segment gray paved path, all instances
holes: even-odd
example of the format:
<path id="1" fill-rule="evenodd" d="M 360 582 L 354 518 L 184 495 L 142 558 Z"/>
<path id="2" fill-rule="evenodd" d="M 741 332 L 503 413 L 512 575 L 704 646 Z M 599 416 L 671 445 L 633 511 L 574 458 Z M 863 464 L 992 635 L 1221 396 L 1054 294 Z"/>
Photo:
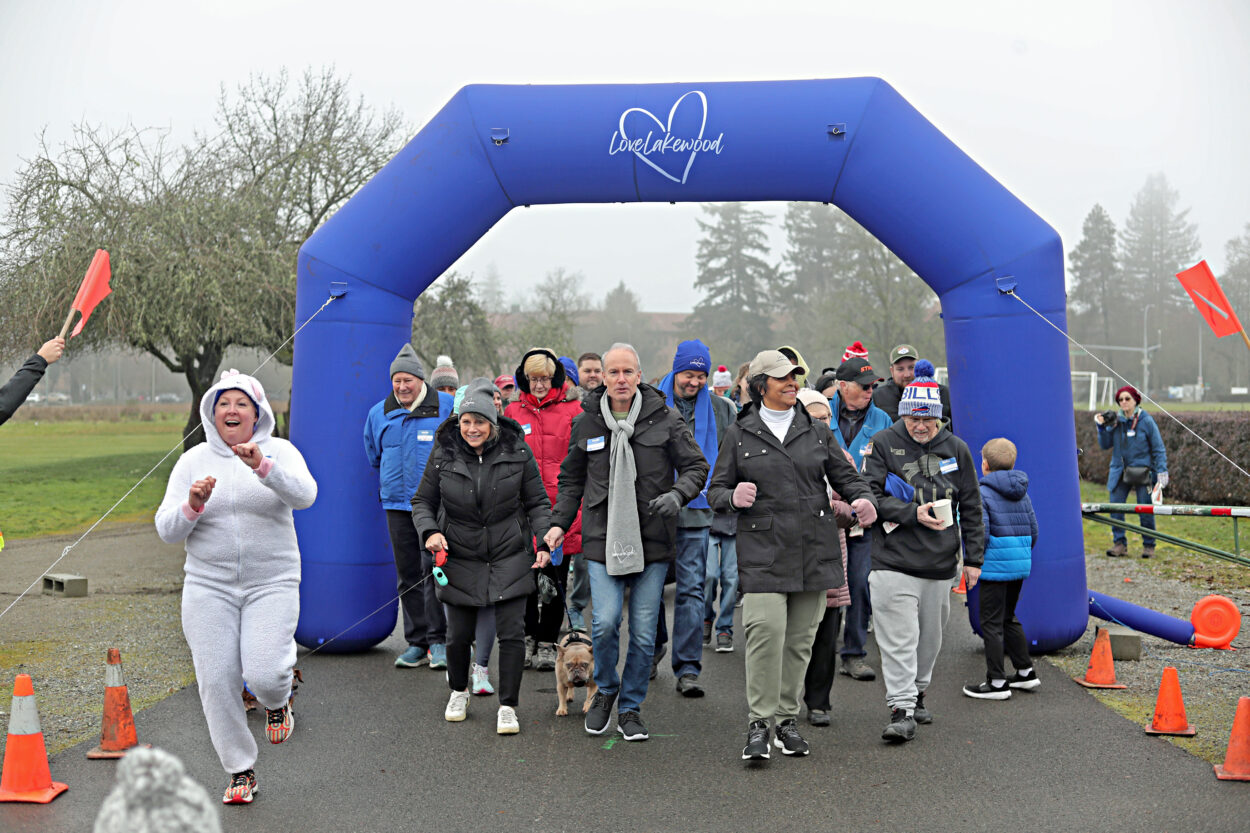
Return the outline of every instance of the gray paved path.
<path id="1" fill-rule="evenodd" d="M 297 699 L 297 729 L 289 742 L 276 747 L 263 743 L 257 768 L 262 790 L 251 807 L 222 807 L 223 828 L 228 831 L 574 831 L 955 830 L 1250 831 L 1250 783 L 1217 783 L 1209 765 L 1118 717 L 1045 662 L 1039 664 L 1042 689 L 1002 703 L 974 701 L 959 695 L 962 682 L 983 674 L 982 655 L 957 602 L 928 704 L 936 717 L 910 745 L 886 746 L 878 737 L 886 716 L 881 682 L 862 683 L 838 676 L 833 727 L 805 730 L 814 749 L 809 759 L 774 758 L 765 768 L 748 769 L 739 761 L 746 716 L 741 652 L 705 655 L 704 680 L 711 694 L 702 700 L 684 700 L 674 693 L 671 669 L 664 667 L 643 709 L 653 738 L 639 745 L 584 735 L 579 716 L 554 717 L 554 675 L 526 672 L 521 701 L 522 734 L 504 739 L 494 734 L 495 699 L 474 697 L 466 723 L 449 725 L 441 717 L 448 691 L 441 673 L 391 667 L 399 639 L 361 656 L 316 655 L 300 662 L 306 681 Z M 21 833 L 88 830 L 113 777 L 114 763 L 85 761 L 86 744 L 53 757 L 53 775 L 71 789 L 49 806 L 0 805 L 0 830 Z M 225 787 L 193 686 L 138 714 L 139 739 L 174 751 L 215 798 Z"/>

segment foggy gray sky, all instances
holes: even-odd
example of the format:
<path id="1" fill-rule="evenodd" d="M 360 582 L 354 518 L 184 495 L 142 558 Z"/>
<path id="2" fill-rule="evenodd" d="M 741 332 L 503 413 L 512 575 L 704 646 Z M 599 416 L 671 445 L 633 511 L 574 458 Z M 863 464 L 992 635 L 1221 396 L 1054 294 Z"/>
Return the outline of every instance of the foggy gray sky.
<path id="1" fill-rule="evenodd" d="M 1250 59 L 1244 46 L 1250 30 L 1250 4 L 1243 2 L 1052 2 L 1044 4 L 787 2 L 759 0 L 587 2 L 357 3 L 281 0 L 152 2 L 0 1 L 0 181 L 9 182 L 45 126 L 53 143 L 67 137 L 75 123 L 172 127 L 175 140 L 209 126 L 220 84 L 243 82 L 250 73 L 333 65 L 368 102 L 380 108 L 394 105 L 418 128 L 463 84 L 701 81 L 879 76 L 885 78 L 959 146 L 1057 229 L 1067 250 L 1079 240 L 1083 217 L 1099 201 L 1122 226 L 1133 197 L 1150 173 L 1164 171 L 1200 230 L 1203 256 L 1220 272 L 1225 242 L 1250 223 L 1250 155 L 1244 147 L 1250 124 Z M 699 298 L 693 290 L 697 205 L 539 206 L 511 213 L 460 260 L 459 269 L 480 272 L 494 263 L 509 288 L 530 285 L 556 265 L 584 272 L 595 300 L 622 278 L 643 295 L 646 310 L 684 311 Z"/>

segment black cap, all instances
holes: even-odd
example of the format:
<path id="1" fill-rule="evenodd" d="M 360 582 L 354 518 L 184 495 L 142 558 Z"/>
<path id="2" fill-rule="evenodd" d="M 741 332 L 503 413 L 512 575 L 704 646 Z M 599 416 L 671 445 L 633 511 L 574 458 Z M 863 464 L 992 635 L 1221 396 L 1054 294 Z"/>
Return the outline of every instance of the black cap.
<path id="1" fill-rule="evenodd" d="M 866 359 L 856 357 L 848 360 L 840 365 L 835 374 L 835 378 L 840 381 L 854 382 L 863 385 L 879 382 L 884 380 L 876 374 L 871 365 Z"/>

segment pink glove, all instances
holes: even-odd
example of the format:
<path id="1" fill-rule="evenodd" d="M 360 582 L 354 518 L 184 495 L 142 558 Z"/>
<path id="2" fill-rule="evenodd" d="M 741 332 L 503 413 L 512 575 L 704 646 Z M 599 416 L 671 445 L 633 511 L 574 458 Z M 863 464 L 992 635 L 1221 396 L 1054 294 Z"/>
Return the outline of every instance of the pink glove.
<path id="1" fill-rule="evenodd" d="M 877 510 L 875 506 L 871 501 L 861 498 L 852 502 L 851 506 L 855 513 L 860 526 L 866 528 L 871 526 L 877 520 Z"/>
<path id="2" fill-rule="evenodd" d="M 754 483 L 746 482 L 741 482 L 736 485 L 732 495 L 731 502 L 734 507 L 741 509 L 746 509 L 751 507 L 755 503 L 757 492 L 757 488 Z"/>

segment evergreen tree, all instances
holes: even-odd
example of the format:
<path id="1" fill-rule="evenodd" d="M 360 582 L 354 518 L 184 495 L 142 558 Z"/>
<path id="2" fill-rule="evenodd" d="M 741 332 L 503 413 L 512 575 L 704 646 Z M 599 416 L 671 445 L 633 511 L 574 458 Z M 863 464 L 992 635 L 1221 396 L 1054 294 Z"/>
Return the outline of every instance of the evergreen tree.
<path id="1" fill-rule="evenodd" d="M 1188 306 L 1190 301 L 1175 276 L 1177 272 L 1192 265 L 1200 246 L 1196 228 L 1188 219 L 1188 209 L 1176 211 L 1179 196 L 1161 172 L 1148 177 L 1144 186 L 1138 193 L 1120 235 L 1120 262 L 1129 296 L 1140 299 L 1139 304 L 1153 303 L 1161 314 L 1165 307 L 1179 308 Z"/>
<path id="2" fill-rule="evenodd" d="M 706 343 L 714 354 L 749 356 L 772 345 L 772 315 L 778 306 L 775 294 L 780 288 L 779 270 L 768 261 L 770 253 L 767 237 L 768 214 L 738 202 L 703 206 L 707 220 L 697 220 L 702 236 L 698 243 L 696 259 L 698 270 L 695 286 L 704 296 L 687 320 L 687 328 Z"/>
<path id="3" fill-rule="evenodd" d="M 1083 226 L 1083 237 L 1077 246 L 1069 252 L 1069 265 L 1072 284 L 1068 298 L 1071 316 L 1071 328 L 1084 340 L 1095 340 L 1103 344 L 1116 344 L 1112 321 L 1113 314 L 1127 306 L 1128 300 L 1124 279 L 1117 260 L 1117 237 L 1115 224 L 1108 212 L 1099 204 L 1095 204 L 1086 217 Z"/>

